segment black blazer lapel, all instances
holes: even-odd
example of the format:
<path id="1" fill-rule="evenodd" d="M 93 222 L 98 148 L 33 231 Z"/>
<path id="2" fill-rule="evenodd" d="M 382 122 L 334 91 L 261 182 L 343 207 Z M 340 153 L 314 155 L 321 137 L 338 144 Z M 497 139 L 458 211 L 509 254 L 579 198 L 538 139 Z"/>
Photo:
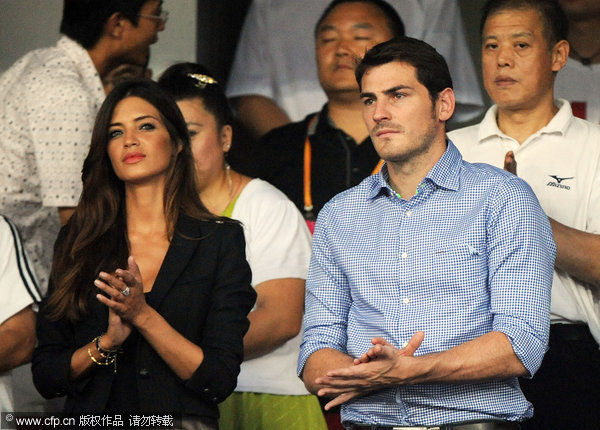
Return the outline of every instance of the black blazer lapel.
<path id="1" fill-rule="evenodd" d="M 202 222 L 185 215 L 180 215 L 175 230 L 173 237 L 152 289 L 151 293 L 147 298 L 147 303 L 155 309 L 158 309 L 163 299 L 187 265 L 199 243 L 202 236 L 201 227 Z"/>

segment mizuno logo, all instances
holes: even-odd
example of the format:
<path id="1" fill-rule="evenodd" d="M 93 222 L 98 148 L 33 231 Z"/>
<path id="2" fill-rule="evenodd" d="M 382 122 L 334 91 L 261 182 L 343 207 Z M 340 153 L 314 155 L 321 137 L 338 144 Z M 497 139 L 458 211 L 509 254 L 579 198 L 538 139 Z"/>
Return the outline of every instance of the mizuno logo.
<path id="1" fill-rule="evenodd" d="M 559 177 L 555 175 L 548 175 L 556 181 L 551 181 L 547 183 L 547 186 L 549 186 L 563 189 L 570 190 L 570 186 L 561 184 L 564 180 L 574 179 L 574 177 Z"/>
<path id="2" fill-rule="evenodd" d="M 575 177 L 569 177 L 561 178 L 554 175 L 549 175 L 550 177 L 555 179 L 558 184 L 559 184 L 564 180 L 572 179 Z"/>

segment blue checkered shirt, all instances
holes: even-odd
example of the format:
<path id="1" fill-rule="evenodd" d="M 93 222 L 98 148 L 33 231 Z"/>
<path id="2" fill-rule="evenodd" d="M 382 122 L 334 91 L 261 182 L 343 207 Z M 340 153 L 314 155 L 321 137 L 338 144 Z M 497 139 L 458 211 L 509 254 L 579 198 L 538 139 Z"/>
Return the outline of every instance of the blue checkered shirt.
<path id="1" fill-rule="evenodd" d="M 322 348 L 334 348 L 355 358 L 370 349 L 372 337 L 382 337 L 400 349 L 419 330 L 425 331 L 425 339 L 415 356 L 444 351 L 492 331 L 506 333 L 517 356 L 532 375 L 540 365 L 548 343 L 550 294 L 556 249 L 548 220 L 530 187 L 522 179 L 488 165 L 465 163 L 455 146 L 449 141 L 447 150 L 419 186 L 418 193 L 408 200 L 400 199 L 388 185 L 386 167 L 357 186 L 334 197 L 320 212 L 313 240 L 313 251 L 306 288 L 305 326 L 298 367 L 300 375 L 309 355 Z M 476 383 L 392 386 L 352 400 L 342 406 L 342 421 L 384 425 L 431 425 L 480 419 L 522 420 L 532 415 L 533 409 L 520 390 L 517 378 Z"/>

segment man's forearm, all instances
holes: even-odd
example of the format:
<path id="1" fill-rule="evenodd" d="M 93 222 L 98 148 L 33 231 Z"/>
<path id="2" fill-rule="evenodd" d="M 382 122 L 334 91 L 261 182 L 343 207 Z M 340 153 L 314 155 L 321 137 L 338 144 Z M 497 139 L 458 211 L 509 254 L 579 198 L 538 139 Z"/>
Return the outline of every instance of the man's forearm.
<path id="1" fill-rule="evenodd" d="M 353 364 L 353 358 L 335 349 L 329 348 L 325 348 L 314 352 L 307 360 L 302 374 L 302 378 L 307 389 L 307 390 L 315 395 L 321 386 L 315 382 L 316 379 L 325 375 L 330 370 L 354 365 Z"/>
<path id="2" fill-rule="evenodd" d="M 232 103 L 235 107 L 237 115 L 240 120 L 247 128 L 256 140 L 271 130 L 278 127 L 288 124 L 290 120 L 288 116 L 272 99 L 258 95 L 248 95 L 233 98 Z"/>
<path id="3" fill-rule="evenodd" d="M 557 253 L 555 265 L 559 269 L 580 280 L 593 285 L 596 289 L 600 289 L 600 235 L 589 233 L 569 227 L 550 218 L 550 222 L 552 227 L 554 237 L 557 247 Z"/>
<path id="4" fill-rule="evenodd" d="M 6 371 L 25 363 L 29 362 L 35 345 L 35 314 L 30 307 L 26 307 L 0 325 L 0 372 Z"/>
<path id="5" fill-rule="evenodd" d="M 436 383 L 470 383 L 488 380 L 528 375 L 528 371 L 516 356 L 506 335 L 499 332 L 492 332 L 443 352 L 414 357 L 415 347 L 407 351 L 398 349 L 381 339 L 374 339 L 375 346 L 360 358 L 361 363 L 339 361 L 337 368 L 333 369 L 322 366 L 322 362 L 331 362 L 324 351 L 322 357 L 316 357 L 315 373 L 304 377 L 305 384 L 312 393 L 335 398 L 327 404 L 327 408 L 343 403 L 359 395 L 397 385 L 406 385 Z M 315 374 L 320 374 L 316 382 L 309 384 L 314 378 Z M 422 340 L 414 341 L 417 346 Z"/>
<path id="6" fill-rule="evenodd" d="M 450 383 L 473 382 L 495 379 L 501 379 L 518 376 L 525 376 L 529 373 L 516 355 L 508 338 L 503 332 L 491 332 L 477 338 L 440 353 L 421 356 L 413 359 L 420 364 L 415 365 L 416 372 L 410 376 L 410 384 L 444 382 Z"/>
<path id="7" fill-rule="evenodd" d="M 59 210 L 58 211 L 61 225 L 65 225 L 69 220 L 73 213 L 74 213 L 75 209 L 74 207 L 61 207 L 57 209 Z"/>

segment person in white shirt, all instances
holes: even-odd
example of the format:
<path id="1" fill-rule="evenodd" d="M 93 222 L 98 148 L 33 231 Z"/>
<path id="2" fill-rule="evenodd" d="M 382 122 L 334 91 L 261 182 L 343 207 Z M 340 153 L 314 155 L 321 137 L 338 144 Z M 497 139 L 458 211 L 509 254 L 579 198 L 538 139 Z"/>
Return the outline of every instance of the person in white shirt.
<path id="1" fill-rule="evenodd" d="M 0 366 L 0 412 L 6 413 L 15 411 L 14 388 L 11 377 L 13 369 L 30 361 L 35 344 L 35 314 L 32 306 L 40 302 L 42 294 L 24 249 L 16 226 L 4 216 L 0 216 Z"/>
<path id="2" fill-rule="evenodd" d="M 244 359 L 234 392 L 219 405 L 221 430 L 277 430 L 300 429 L 323 430 L 327 428 L 317 397 L 310 394 L 295 373 L 301 338 L 300 330 L 304 303 L 304 289 L 311 249 L 311 238 L 303 217 L 293 204 L 282 192 L 263 180 L 242 175 L 230 167 L 227 161 L 227 155 L 232 146 L 233 133 L 232 122 L 233 116 L 221 85 L 204 66 L 194 63 L 180 63 L 171 66 L 160 76 L 158 83 L 176 100 L 188 127 L 195 161 L 197 181 L 200 197 L 209 211 L 216 215 L 224 216 L 240 221 L 244 228 L 246 257 L 252 271 L 252 284 L 257 294 L 256 305 L 248 316 L 250 327 L 244 338 Z"/>
<path id="3" fill-rule="evenodd" d="M 0 77 L 0 97 L 3 101 L 0 107 L 0 211 L 11 218 L 19 228 L 41 285 L 46 285 L 52 259 L 53 245 L 61 222 L 66 222 L 79 198 L 81 186 L 81 167 L 88 150 L 91 133 L 96 113 L 105 96 L 102 79 L 122 63 L 145 66 L 149 55 L 149 46 L 157 41 L 157 33 L 164 29 L 166 16 L 162 13 L 162 0 L 65 0 L 61 25 L 62 37 L 55 46 L 32 51 L 19 60 Z"/>
<path id="4" fill-rule="evenodd" d="M 485 7 L 482 22 L 482 60 L 484 85 L 495 105 L 490 108 L 480 124 L 450 132 L 449 137 L 457 146 L 467 161 L 489 163 L 517 174 L 529 183 L 550 219 L 558 249 L 552 290 L 550 343 L 548 351 L 540 369 L 534 378 L 521 380 L 521 386 L 526 396 L 534 405 L 534 418 L 523 425 L 523 429 L 596 428 L 600 422 L 598 403 L 600 394 L 600 275 L 600 126 L 575 117 L 568 102 L 563 99 L 555 99 L 553 87 L 556 75 L 564 66 L 569 55 L 566 17 L 554 0 L 489 0 Z"/>
<path id="5" fill-rule="evenodd" d="M 298 121 L 321 107 L 328 100 L 318 81 L 314 50 L 314 27 L 330 0 L 254 0 L 250 6 L 241 33 L 227 87 L 227 95 L 233 98 L 238 116 L 258 138 L 272 129 L 292 121 Z M 449 64 L 457 97 L 458 107 L 454 117 L 459 123 L 477 117 L 484 109 L 483 102 L 472 59 L 469 52 L 459 5 L 455 0 L 388 0 L 406 24 L 406 35 L 422 39 L 437 48 Z"/>
<path id="6" fill-rule="evenodd" d="M 600 125 L 600 2 L 596 0 L 558 0 L 569 21 L 568 39 L 570 46 L 570 56 L 566 65 L 557 76 L 555 86 L 555 94 L 559 97 L 567 99 L 571 104 L 574 115 Z"/>

